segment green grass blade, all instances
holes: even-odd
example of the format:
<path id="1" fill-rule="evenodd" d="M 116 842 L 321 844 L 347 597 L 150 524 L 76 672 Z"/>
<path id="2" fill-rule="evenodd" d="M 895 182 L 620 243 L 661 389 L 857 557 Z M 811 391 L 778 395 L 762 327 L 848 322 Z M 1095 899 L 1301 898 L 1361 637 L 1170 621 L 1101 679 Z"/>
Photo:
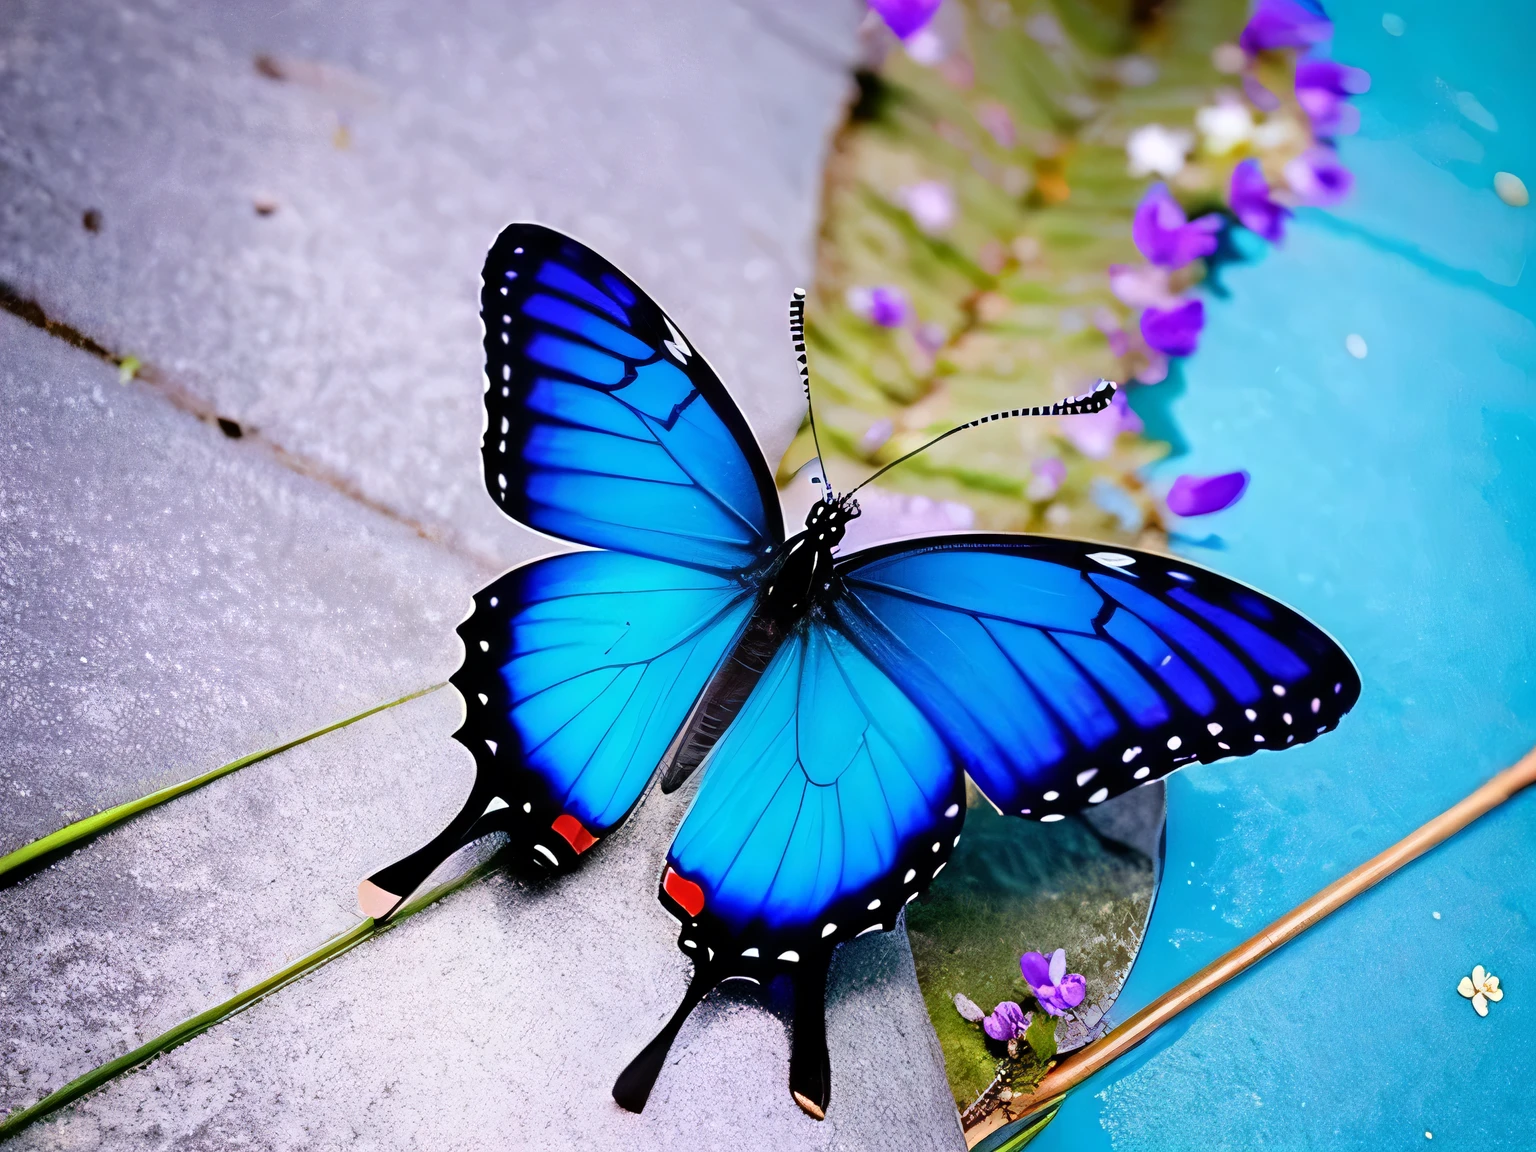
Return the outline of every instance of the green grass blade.
<path id="1" fill-rule="evenodd" d="M 278 745 L 244 756 L 194 778 L 161 789 L 138 799 L 115 806 L 73 823 L 0 857 L 0 879 L 10 872 L 75 843 L 92 837 L 140 813 L 207 784 L 235 771 L 357 722 L 374 714 L 433 692 L 445 685 L 440 683 L 376 706 Z"/>
<path id="2" fill-rule="evenodd" d="M 492 871 L 497 865 L 495 857 L 432 889 L 404 906 L 382 925 L 369 918 L 339 934 L 275 974 L 231 998 L 175 1026 L 141 1046 L 91 1070 L 27 1107 L 0 1121 L 0 1141 L 6 1140 L 25 1128 L 123 1074 L 188 1041 L 320 967 L 372 937 L 377 936 L 430 905 Z"/>
<path id="3" fill-rule="evenodd" d="M 1063 1097 L 1046 1109 L 997 1129 L 975 1145 L 971 1152 L 1017 1152 L 1031 1142 L 1056 1116 L 1065 1097 Z M 4 1127 L 0 1127 L 1 1135 Z"/>

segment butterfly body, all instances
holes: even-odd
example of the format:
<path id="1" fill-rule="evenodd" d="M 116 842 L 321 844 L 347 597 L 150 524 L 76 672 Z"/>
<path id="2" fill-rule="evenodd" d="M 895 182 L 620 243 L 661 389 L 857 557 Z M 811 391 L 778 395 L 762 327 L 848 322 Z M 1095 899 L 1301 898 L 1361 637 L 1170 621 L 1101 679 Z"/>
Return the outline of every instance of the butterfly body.
<path id="1" fill-rule="evenodd" d="M 658 874 L 658 899 L 676 918 L 695 975 L 681 1007 L 614 1085 L 619 1103 L 640 1110 L 689 1011 L 720 981 L 788 976 L 795 986 L 790 1085 L 800 1107 L 820 1118 L 831 1094 L 823 1012 L 827 964 L 839 943 L 896 925 L 900 911 L 942 872 L 963 828 L 967 776 L 1001 812 L 1049 822 L 1190 764 L 1302 744 L 1333 727 L 1359 696 L 1359 679 L 1343 650 L 1296 612 L 1229 579 L 1170 557 L 1040 537 L 980 533 L 901 541 L 842 556 L 837 549 L 859 505 L 824 488 L 799 534 L 786 538 L 771 472 L 728 393 L 671 319 L 611 263 L 569 238 L 535 225 L 511 224 L 490 251 L 483 276 L 487 419 L 482 448 L 487 491 L 512 518 L 588 549 L 531 561 L 482 589 L 461 626 L 465 662 L 451 678 L 467 709 L 456 738 L 473 754 L 479 772 L 465 807 L 434 841 L 359 886 L 365 912 L 385 917 L 453 850 L 492 829 L 509 832 L 514 860 L 545 873 L 571 869 L 628 816 L 654 779 L 669 793 L 698 771 L 700 781 Z M 1100 411 L 1115 393 L 1107 381 L 1086 396 L 974 420 Z M 804 381 L 803 295 L 797 293 L 790 319 Z"/>

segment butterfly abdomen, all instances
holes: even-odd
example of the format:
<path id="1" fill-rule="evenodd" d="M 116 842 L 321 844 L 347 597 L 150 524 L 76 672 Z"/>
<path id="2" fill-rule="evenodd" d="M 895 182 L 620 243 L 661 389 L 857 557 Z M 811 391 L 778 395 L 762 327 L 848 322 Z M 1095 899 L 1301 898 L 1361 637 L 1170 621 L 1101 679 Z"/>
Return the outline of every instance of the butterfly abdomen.
<path id="1" fill-rule="evenodd" d="M 786 635 L 772 615 L 761 610 L 761 605 L 748 624 L 742 636 L 708 683 L 669 755 L 663 762 L 660 787 L 663 793 L 671 793 L 681 786 L 702 762 L 734 720 Z"/>

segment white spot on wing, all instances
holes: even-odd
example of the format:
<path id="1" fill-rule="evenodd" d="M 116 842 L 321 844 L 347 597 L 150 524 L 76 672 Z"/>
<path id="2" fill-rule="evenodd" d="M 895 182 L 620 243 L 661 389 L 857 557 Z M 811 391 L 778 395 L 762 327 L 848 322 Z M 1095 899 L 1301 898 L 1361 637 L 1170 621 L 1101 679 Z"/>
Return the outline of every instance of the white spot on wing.
<path id="1" fill-rule="evenodd" d="M 1146 766 L 1143 766 L 1134 773 L 1133 778 L 1138 780 L 1143 779 L 1148 776 L 1150 772 L 1150 768 Z"/>
<path id="2" fill-rule="evenodd" d="M 1121 553 L 1105 551 L 1089 554 L 1087 558 L 1113 569 L 1127 568 L 1135 563 L 1135 558 Z"/>
<path id="3" fill-rule="evenodd" d="M 828 937 L 836 931 L 837 925 L 833 922 L 827 922 L 824 926 L 821 933 L 821 937 L 824 938 Z"/>
<path id="4" fill-rule="evenodd" d="M 1056 822 L 1064 819 L 1064 815 L 1057 813 L 1053 813 L 1041 817 L 1041 822 L 1044 823 Z"/>
<path id="5" fill-rule="evenodd" d="M 1078 773 L 1076 779 L 1077 784 L 1080 788 L 1093 779 L 1097 774 L 1098 768 L 1091 768 Z"/>
<path id="6" fill-rule="evenodd" d="M 1089 797 L 1089 804 L 1097 804 L 1108 798 L 1108 791 L 1107 787 L 1101 787 Z"/>
<path id="7" fill-rule="evenodd" d="M 1046 801 L 1053 801 L 1059 798 L 1059 792 L 1054 790 L 1044 793 L 1043 798 Z"/>

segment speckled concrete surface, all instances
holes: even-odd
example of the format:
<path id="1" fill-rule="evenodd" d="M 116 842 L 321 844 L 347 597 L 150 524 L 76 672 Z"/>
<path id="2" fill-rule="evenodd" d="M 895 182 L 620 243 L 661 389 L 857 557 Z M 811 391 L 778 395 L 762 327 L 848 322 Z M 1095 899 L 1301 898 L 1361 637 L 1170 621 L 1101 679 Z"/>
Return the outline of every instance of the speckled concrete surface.
<path id="1" fill-rule="evenodd" d="M 112 351 L 143 358 L 150 379 L 121 384 L 108 364 L 0 315 L 0 371 L 7 417 L 0 439 L 3 850 L 91 811 L 440 679 L 458 660 L 453 629 L 472 586 L 550 545 L 499 519 L 480 488 L 477 276 L 486 243 L 507 219 L 530 216 L 583 234 L 652 288 L 726 379 L 772 455 L 789 439 L 800 413 L 782 322 L 787 289 L 808 277 L 822 152 L 845 99 L 858 5 L 665 3 L 123 5 L 17 2 L 0 30 L 0 282 Z M 19 1135 L 15 1148 L 960 1147 L 962 1142 L 902 935 L 867 937 L 839 953 L 828 994 L 834 1094 L 826 1123 L 809 1121 L 787 1095 L 784 1024 L 763 999 L 712 997 L 685 1028 L 644 1115 L 623 1114 L 608 1097 L 613 1077 L 671 1012 L 689 975 L 672 922 L 653 898 L 655 872 L 688 796 L 653 797 L 580 873 L 540 888 L 498 876 L 471 886 L 248 1011 Z M 360 722 L 145 814 L 0 893 L 0 1108 L 14 1108 L 254 981 L 351 923 L 354 880 L 421 841 L 460 801 L 471 766 L 453 741 L 459 702 L 446 690 Z M 239 422 L 240 440 L 219 432 L 211 417 Z"/>
<path id="2" fill-rule="evenodd" d="M 485 249 L 508 220 L 533 219 L 580 235 L 629 272 L 667 308 L 732 388 L 759 435 L 775 442 L 791 433 L 799 414 L 786 404 L 784 311 L 790 290 L 809 268 L 824 146 L 847 94 L 858 5 L 852 0 L 781 5 L 669 0 L 409 3 L 404 0 L 238 4 L 14 0 L 0 39 L 0 279 L 108 347 L 151 363 L 171 391 L 268 439 L 449 544 L 502 563 L 518 537 L 484 497 L 473 444 L 480 432 L 478 288 Z M 100 213 L 99 232 L 82 227 L 86 210 Z"/>

